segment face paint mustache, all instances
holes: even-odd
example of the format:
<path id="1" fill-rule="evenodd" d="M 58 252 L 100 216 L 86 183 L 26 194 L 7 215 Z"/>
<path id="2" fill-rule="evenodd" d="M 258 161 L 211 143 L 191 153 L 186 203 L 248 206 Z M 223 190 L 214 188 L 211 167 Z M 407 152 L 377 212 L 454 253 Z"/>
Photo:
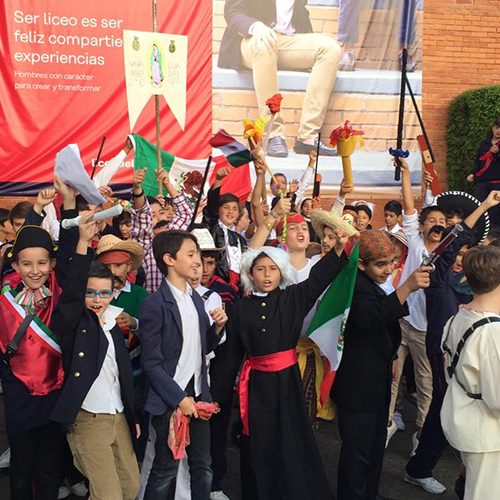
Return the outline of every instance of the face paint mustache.
<path id="1" fill-rule="evenodd" d="M 434 233 L 441 234 L 447 229 L 443 226 L 439 225 L 435 225 L 430 229 L 429 234 L 430 234 Z"/>

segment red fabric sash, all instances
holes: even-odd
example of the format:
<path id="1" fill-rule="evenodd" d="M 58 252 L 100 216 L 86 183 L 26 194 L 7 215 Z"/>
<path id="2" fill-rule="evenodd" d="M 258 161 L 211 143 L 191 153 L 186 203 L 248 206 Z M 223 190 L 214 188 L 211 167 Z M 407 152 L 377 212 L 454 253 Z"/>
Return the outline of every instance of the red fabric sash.
<path id="1" fill-rule="evenodd" d="M 489 168 L 493 160 L 494 156 L 494 155 L 489 149 L 484 155 L 479 158 L 479 160 L 484 161 L 485 161 L 485 163 L 482 169 L 475 174 L 476 177 L 479 177 L 483 175 Z M 495 144 L 495 146 L 500 147 L 500 141 Z"/>
<path id="2" fill-rule="evenodd" d="M 10 365 L 13 373 L 28 389 L 33 396 L 44 396 L 62 387 L 64 376 L 61 360 L 61 354 L 53 349 L 40 339 L 36 333 L 32 331 L 30 326 L 20 342 L 18 351 L 10 360 Z M 0 349 L 5 352 L 9 343 L 13 338 L 23 319 L 19 313 L 6 297 L 2 296 L 0 300 L 0 336 Z M 46 309 L 52 309 L 52 304 Z M 50 297 L 46 300 L 54 299 Z"/>
<path id="3" fill-rule="evenodd" d="M 248 356 L 242 367 L 238 386 L 238 390 L 240 402 L 240 413 L 243 424 L 243 433 L 249 436 L 249 416 L 248 412 L 249 396 L 248 385 L 251 371 L 254 370 L 265 372 L 278 372 L 290 367 L 297 363 L 297 353 L 295 349 L 292 349 L 263 356 L 256 357 Z"/>

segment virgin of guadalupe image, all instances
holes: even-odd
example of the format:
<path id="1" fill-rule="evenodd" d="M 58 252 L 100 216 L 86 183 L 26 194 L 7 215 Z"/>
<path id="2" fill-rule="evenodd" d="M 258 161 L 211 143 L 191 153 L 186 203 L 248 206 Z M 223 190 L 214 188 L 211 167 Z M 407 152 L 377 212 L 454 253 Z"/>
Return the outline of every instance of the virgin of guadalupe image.
<path id="1" fill-rule="evenodd" d="M 153 87 L 160 87 L 164 78 L 162 67 L 162 54 L 161 49 L 158 48 L 157 44 L 153 44 L 151 53 L 150 58 L 150 67 L 151 71 L 150 74 Z"/>

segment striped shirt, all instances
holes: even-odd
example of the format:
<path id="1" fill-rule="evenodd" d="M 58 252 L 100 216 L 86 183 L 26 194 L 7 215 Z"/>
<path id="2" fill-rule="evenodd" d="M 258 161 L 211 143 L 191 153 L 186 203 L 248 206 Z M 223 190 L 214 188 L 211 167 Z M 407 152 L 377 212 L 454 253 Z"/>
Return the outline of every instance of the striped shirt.
<path id="1" fill-rule="evenodd" d="M 131 239 L 141 244 L 144 250 L 144 258 L 143 265 L 145 269 L 145 289 L 151 294 L 159 289 L 164 277 L 158 268 L 154 258 L 152 244 L 154 236 L 152 221 L 153 215 L 149 203 L 146 198 L 146 204 L 140 209 L 131 208 Z M 184 195 L 181 193 L 171 198 L 175 207 L 175 214 L 173 219 L 166 230 L 183 229 L 187 229 L 193 214 L 193 209 L 190 203 Z"/>

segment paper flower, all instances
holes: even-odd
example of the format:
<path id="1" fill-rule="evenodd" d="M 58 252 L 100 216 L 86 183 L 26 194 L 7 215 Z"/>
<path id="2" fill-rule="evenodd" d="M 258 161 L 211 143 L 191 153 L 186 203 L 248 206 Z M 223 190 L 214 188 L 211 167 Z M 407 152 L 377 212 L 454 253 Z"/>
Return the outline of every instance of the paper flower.
<path id="1" fill-rule="evenodd" d="M 280 104 L 283 98 L 281 94 L 277 93 L 270 98 L 266 101 L 266 105 L 268 106 L 270 111 L 272 114 L 279 113 L 280 111 Z"/>
<path id="2" fill-rule="evenodd" d="M 330 135 L 330 146 L 335 147 L 339 141 L 346 141 L 352 137 L 354 141 L 359 140 L 361 145 L 363 144 L 363 140 L 360 136 L 364 134 L 364 132 L 360 130 L 356 130 L 351 126 L 349 121 L 347 119 L 344 125 L 333 130 Z"/>
<path id="3" fill-rule="evenodd" d="M 244 131 L 244 138 L 248 139 L 252 137 L 256 144 L 260 142 L 264 133 L 265 127 L 268 120 L 267 118 L 262 118 L 258 117 L 254 123 L 248 118 L 243 119 Z"/>

